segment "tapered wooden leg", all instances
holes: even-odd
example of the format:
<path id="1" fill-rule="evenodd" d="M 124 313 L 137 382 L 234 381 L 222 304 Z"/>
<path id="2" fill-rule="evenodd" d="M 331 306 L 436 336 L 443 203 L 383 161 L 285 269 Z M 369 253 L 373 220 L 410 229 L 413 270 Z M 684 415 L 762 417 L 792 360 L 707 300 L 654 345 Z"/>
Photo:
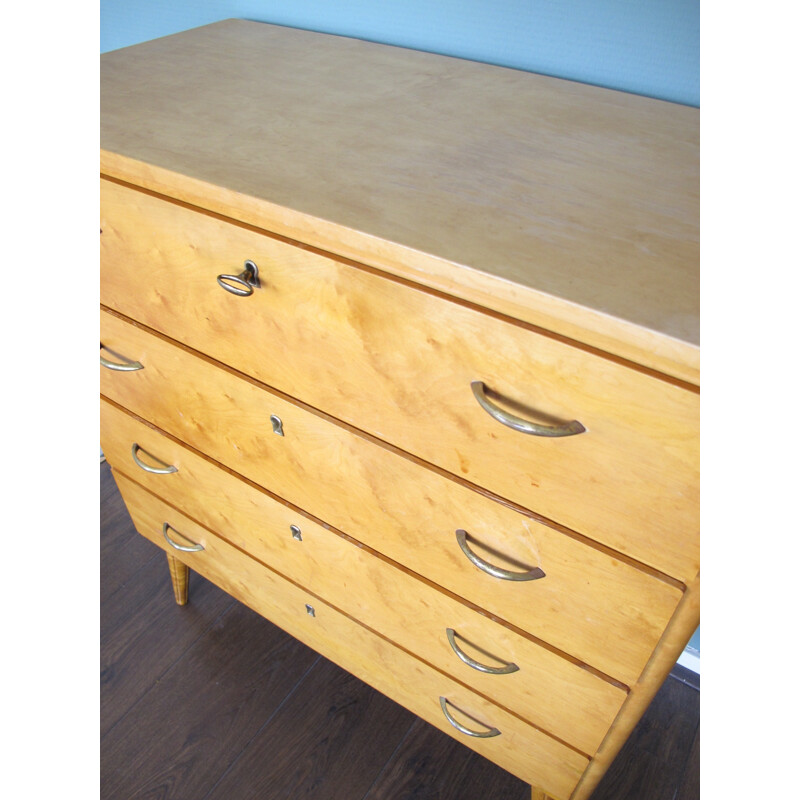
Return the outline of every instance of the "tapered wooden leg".
<path id="1" fill-rule="evenodd" d="M 187 604 L 188 598 L 189 568 L 168 552 L 167 559 L 176 603 L 181 606 Z"/>

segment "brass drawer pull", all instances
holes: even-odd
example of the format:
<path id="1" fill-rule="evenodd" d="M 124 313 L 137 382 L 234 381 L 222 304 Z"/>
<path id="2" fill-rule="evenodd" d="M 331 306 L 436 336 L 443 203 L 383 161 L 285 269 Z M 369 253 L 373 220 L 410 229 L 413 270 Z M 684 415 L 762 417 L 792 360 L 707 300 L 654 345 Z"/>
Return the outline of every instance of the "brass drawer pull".
<path id="1" fill-rule="evenodd" d="M 255 263 L 249 259 L 244 262 L 244 270 L 238 275 L 221 274 L 217 276 L 217 281 L 222 288 L 229 292 L 238 296 L 247 296 L 252 295 L 255 288 L 260 288 L 260 283 L 258 275 L 258 269 Z M 232 285 L 228 282 L 231 282 L 237 285 Z"/>
<path id="2" fill-rule="evenodd" d="M 204 546 L 198 543 L 194 543 L 190 546 L 181 545 L 177 543 L 170 537 L 168 532 L 170 527 L 169 523 L 164 522 L 162 531 L 165 539 L 174 549 L 184 552 L 198 552 L 204 550 Z M 183 536 L 183 534 L 178 534 L 190 541 L 187 537 Z"/>
<path id="3" fill-rule="evenodd" d="M 133 443 L 131 450 L 132 457 L 137 466 L 148 473 L 157 474 L 171 474 L 176 472 L 179 470 L 173 465 L 168 465 L 162 468 L 152 467 L 146 464 L 139 459 L 136 453 L 141 449 L 138 443 Z M 160 463 L 165 463 L 148 453 L 146 454 Z M 148 451 L 142 451 L 146 453 Z"/>
<path id="4" fill-rule="evenodd" d="M 446 632 L 449 644 L 459 659 L 472 668 L 476 670 L 484 673 L 497 675 L 508 674 L 518 671 L 519 667 L 512 663 L 508 663 L 503 667 L 492 667 L 481 664 L 470 657 L 458 646 L 455 640 L 455 630 L 447 627 Z"/>
<path id="5" fill-rule="evenodd" d="M 481 570 L 494 577 L 505 580 L 518 581 L 528 581 L 540 579 L 545 577 L 544 571 L 538 567 L 533 568 L 526 572 L 514 572 L 493 565 L 482 559 L 470 549 L 467 543 L 467 531 L 460 529 L 456 531 L 457 541 L 461 549 L 470 561 Z"/>
<path id="6" fill-rule="evenodd" d="M 101 355 L 100 358 L 100 364 L 108 369 L 116 371 L 134 371 L 143 369 L 144 367 L 139 361 L 132 361 L 125 363 L 119 363 L 110 361 Z M 102 342 L 99 348 L 103 349 Z"/>
<path id="7" fill-rule="evenodd" d="M 472 737 L 481 738 L 489 738 L 500 735 L 501 732 L 495 728 L 490 728 L 486 731 L 474 731 L 467 728 L 455 720 L 447 709 L 448 700 L 444 697 L 440 695 L 440 703 L 443 713 L 450 724 L 460 732 Z"/>
<path id="8" fill-rule="evenodd" d="M 489 400 L 486 396 L 484 383 L 480 381 L 472 381 L 471 387 L 476 400 L 485 411 L 497 421 L 519 432 L 542 437 L 561 437 L 575 435 L 586 431 L 585 427 L 576 420 L 554 426 L 544 425 L 527 420 L 505 411 Z"/>

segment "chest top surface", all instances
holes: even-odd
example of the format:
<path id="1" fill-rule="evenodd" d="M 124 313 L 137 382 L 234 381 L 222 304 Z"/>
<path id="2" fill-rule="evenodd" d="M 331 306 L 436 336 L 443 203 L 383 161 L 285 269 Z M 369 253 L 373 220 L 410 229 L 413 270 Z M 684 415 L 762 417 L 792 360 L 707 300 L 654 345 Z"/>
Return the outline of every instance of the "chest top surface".
<path id="1" fill-rule="evenodd" d="M 101 71 L 101 171 L 107 174 L 404 277 L 691 383 L 699 383 L 699 110 L 495 66 L 260 23 L 229 20 L 103 55 Z"/>

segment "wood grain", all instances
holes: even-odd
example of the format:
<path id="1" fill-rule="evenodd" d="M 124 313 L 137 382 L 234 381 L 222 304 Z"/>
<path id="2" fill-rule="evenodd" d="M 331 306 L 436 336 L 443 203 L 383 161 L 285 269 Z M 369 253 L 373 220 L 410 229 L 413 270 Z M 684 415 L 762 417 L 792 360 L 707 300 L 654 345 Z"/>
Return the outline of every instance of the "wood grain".
<path id="1" fill-rule="evenodd" d="M 688 586 L 684 596 L 642 675 L 639 681 L 633 686 L 618 716 L 601 746 L 581 780 L 571 800 L 588 800 L 600 780 L 604 776 L 665 680 L 699 624 L 700 614 L 700 590 L 699 577 Z"/>
<path id="2" fill-rule="evenodd" d="M 148 798 L 200 798 L 220 778 L 317 658 L 316 654 L 239 604 L 233 604 L 229 612 L 215 621 L 208 635 L 180 658 L 102 740 L 100 796 L 105 800 L 144 800 Z M 180 714 L 171 712 L 178 705 Z"/>
<path id="3" fill-rule="evenodd" d="M 411 568 L 477 605 L 628 685 L 637 679 L 680 598 L 681 591 L 613 557 L 555 531 L 361 438 L 109 314 L 103 314 L 103 340 L 147 366 L 131 374 L 102 370 L 101 389 L 104 395 L 210 456 L 401 564 L 411 560 Z M 548 577 L 530 582 L 502 581 L 480 571 L 467 560 L 455 541 L 455 530 L 465 529 L 489 559 L 519 569 L 520 563 L 541 567 Z M 274 436 L 268 421 L 272 413 L 282 418 L 285 436 Z M 615 647 L 608 648 L 609 629 L 615 630 Z"/>
<path id="4" fill-rule="evenodd" d="M 191 647 L 210 630 L 216 620 L 236 602 L 217 590 L 205 579 L 199 578 L 194 583 L 191 605 L 183 608 L 176 606 L 169 584 L 162 551 L 137 534 L 123 506 L 130 532 L 123 537 L 137 548 L 127 548 L 123 556 L 131 567 L 137 566 L 134 579 L 101 601 L 100 726 L 101 736 L 109 732 Z M 108 564 L 110 560 L 106 549 L 101 563 Z M 110 475 L 108 482 L 119 497 Z"/>
<path id="5" fill-rule="evenodd" d="M 196 728 L 200 707 L 195 703 L 179 703 L 176 695 L 166 694 L 157 679 L 186 656 L 188 647 L 175 647 L 193 627 L 192 614 L 212 621 L 220 616 L 201 613 L 204 592 L 224 609 L 237 602 L 202 577 L 196 574 L 191 603 L 181 609 L 174 604 L 161 550 L 135 532 L 106 463 L 101 465 L 101 542 L 114 541 L 115 547 L 101 547 L 101 572 L 109 572 L 110 565 L 138 578 L 101 605 L 101 664 L 107 678 L 112 664 L 115 674 L 101 685 L 101 718 L 109 717 L 111 708 L 125 712 L 155 691 L 159 702 L 146 704 L 152 713 L 137 715 L 134 735 L 119 752 L 125 777 L 114 796 L 101 794 L 102 800 L 126 800 L 139 792 L 138 773 L 124 766 L 138 760 L 137 749 Z M 422 720 L 418 720 L 379 776 L 367 800 L 528 800 L 530 787 Z M 699 800 L 697 764 L 699 733 L 682 747 L 664 739 L 686 737 L 691 725 L 669 723 L 683 712 L 698 720 L 697 691 L 669 678 L 630 737 L 635 742 L 641 729 L 652 742 L 652 731 L 658 731 L 670 758 L 653 761 L 653 769 L 643 770 L 637 761 L 647 754 L 635 746 L 623 748 L 615 762 L 615 773 L 637 775 L 635 800 L 660 792 L 663 785 L 673 785 L 683 776 L 674 800 Z M 251 624 L 242 628 L 240 640 L 225 642 L 244 657 L 235 659 L 240 672 L 222 687 L 226 701 L 236 708 L 247 697 L 253 672 L 258 673 L 258 652 L 248 645 L 250 640 L 272 638 L 278 630 L 257 614 L 250 615 Z M 219 625 L 201 629 L 191 641 L 191 658 L 206 663 L 219 646 Z M 195 764 L 194 772 L 201 787 L 192 797 L 203 798 L 219 779 L 208 759 Z M 244 755 L 279 768 L 259 739 L 253 747 L 229 755 L 233 764 Z M 308 703 L 285 719 L 290 728 L 304 730 L 309 725 Z M 209 731 L 214 735 L 221 720 L 215 705 L 207 703 Z M 153 601 L 157 598 L 164 614 L 152 613 L 153 605 L 135 601 L 134 592 Z M 161 797 L 181 797 L 181 783 L 171 782 Z M 330 782 L 329 797 L 350 797 Z M 117 764 L 103 755 L 102 770 L 117 770 Z M 298 682 L 312 675 L 316 665 L 296 677 Z M 107 753 L 107 734 L 101 732 L 101 751 Z M 259 800 L 279 800 L 267 791 Z M 117 654 L 124 652 L 127 656 L 123 668 Z M 285 755 L 288 760 L 304 757 L 301 753 Z M 316 732 L 321 742 L 325 731 L 320 725 Z M 292 738 L 303 739 L 299 731 L 291 731 Z M 321 686 L 320 699 L 330 696 Z M 226 693 L 233 682 L 236 691 Z M 680 760 L 689 751 L 689 761 Z M 122 691 L 125 701 L 116 698 Z M 294 686 L 286 692 L 290 699 Z"/>
<path id="6" fill-rule="evenodd" d="M 480 693 L 590 755 L 597 749 L 625 698 L 625 691 L 467 606 L 377 557 L 359 543 L 352 542 L 215 466 L 105 401 L 101 403 L 101 431 L 109 461 L 117 472 L 121 472 L 239 547 L 301 585 L 312 586 L 325 600 Z M 133 466 L 129 446 L 133 440 L 181 467 L 172 475 L 151 475 Z M 480 662 L 499 667 L 510 661 L 520 667 L 517 672 L 500 676 L 481 673 L 463 663 L 453 652 L 446 637 L 446 628 L 456 629 L 459 645 Z M 289 534 L 292 524 L 301 529 L 301 541 Z"/>
<path id="7" fill-rule="evenodd" d="M 168 553 L 167 556 L 167 561 L 176 604 L 180 606 L 185 605 L 188 601 L 189 577 L 189 568 L 174 556 Z"/>
<path id="8" fill-rule="evenodd" d="M 673 800 L 680 798 L 699 800 L 698 738 L 700 709 L 700 692 L 686 687 L 670 676 L 666 681 L 615 760 L 591 795 L 591 800 L 639 800 L 644 796 L 653 800 Z M 664 769 L 667 764 L 677 765 L 671 769 Z"/>
<path id="9" fill-rule="evenodd" d="M 537 513 L 686 580 L 697 562 L 699 446 L 699 395 L 480 312 L 106 181 L 102 182 L 102 303 L 303 401 Z M 525 435 L 496 422 L 477 403 L 469 385 L 482 380 L 504 406 L 529 419 L 550 424 L 578 419 L 588 431 L 579 435 L 557 439 Z M 258 264 L 263 286 L 245 299 L 219 288 L 216 275 L 240 272 L 246 258 Z"/>
<path id="10" fill-rule="evenodd" d="M 530 793 L 529 786 L 508 773 L 500 773 L 492 768 L 490 763 L 422 720 L 417 719 L 398 749 L 385 766 L 379 778 L 362 800 L 461 800 L 474 797 L 483 800 L 528 800 Z"/>
<path id="11" fill-rule="evenodd" d="M 477 301 L 514 308 L 535 323 L 591 341 L 661 368 L 697 375 L 699 115 L 695 109 L 497 67 L 256 23 L 231 20 L 102 56 L 102 169 L 314 244 Z"/>
<path id="12" fill-rule="evenodd" d="M 100 574 L 100 598 L 102 615 L 103 603 L 110 600 L 120 589 L 132 580 L 139 564 L 138 556 L 154 558 L 154 553 L 147 543 L 138 536 L 130 536 L 133 527 L 124 505 L 109 502 L 118 493 L 112 479 L 101 484 L 100 504 L 100 526 L 110 532 L 100 542 L 101 569 Z"/>
<path id="13" fill-rule="evenodd" d="M 683 771 L 683 777 L 675 797 L 684 798 L 699 798 L 700 794 L 700 727 L 699 724 L 692 741 L 688 760 Z M 699 717 L 699 707 L 698 709 L 698 719 Z"/>
<path id="14" fill-rule="evenodd" d="M 259 731 L 243 754 L 203 800 L 262 800 L 268 797 L 316 800 L 320 798 L 363 798 L 415 721 L 412 714 L 325 659 L 320 659 L 286 701 Z M 306 721 L 302 726 L 295 724 L 299 717 Z"/>
<path id="15" fill-rule="evenodd" d="M 183 603 L 189 566 L 353 673 L 343 681 L 366 700 L 355 678 L 363 678 L 448 735 L 462 738 L 440 712 L 440 699 L 469 727 L 498 727 L 501 736 L 464 743 L 535 787 L 532 798 L 587 800 L 591 794 L 671 800 L 696 780 L 688 750 L 670 782 L 657 783 L 660 757 L 674 758 L 673 741 L 690 741 L 694 717 L 662 729 L 638 724 L 699 620 L 699 515 L 698 112 L 693 109 L 495 67 L 262 24 L 231 20 L 103 56 L 102 87 L 103 346 L 146 365 L 140 372 L 104 372 L 100 385 L 119 416 L 139 415 L 180 470 L 175 475 L 142 477 L 121 449 L 121 430 L 105 429 L 113 456 L 149 489 L 117 476 L 140 531 L 169 553 L 176 599 Z M 105 796 L 144 797 L 266 791 L 271 779 L 248 744 L 260 738 L 257 695 L 268 702 L 263 741 L 277 741 L 269 719 L 313 687 L 304 676 L 255 677 L 254 689 L 213 696 L 208 682 L 241 682 L 245 659 L 222 671 L 183 652 L 167 676 L 146 688 L 141 701 L 116 706 L 101 790 Z M 381 761 L 351 739 L 353 713 L 333 717 L 335 763 L 319 770 L 315 758 L 272 773 L 289 792 L 317 795 L 321 781 L 350 796 L 380 785 Z M 470 654 L 499 662 L 519 658 L 522 672 L 548 676 L 504 695 L 451 671 L 440 628 L 452 625 Z M 557 440 L 527 438 L 488 419 L 467 389 L 477 379 L 512 412 L 546 423 L 580 419 L 586 434 Z M 198 698 L 196 721 L 145 742 L 143 722 L 172 679 L 171 699 Z M 453 539 L 462 528 L 481 557 L 509 569 L 544 569 L 543 579 L 519 585 L 489 577 L 468 563 Z M 245 257 L 259 263 L 263 285 L 249 298 L 235 298 L 216 286 L 217 274 L 238 272 Z M 165 520 L 206 550 L 174 553 L 160 534 Z M 120 577 L 108 581 L 103 595 L 122 603 L 130 575 L 123 541 Z M 615 759 L 636 731 L 640 771 L 625 771 Z M 589 710 L 588 725 L 555 707 L 580 700 Z M 388 736 L 387 749 L 408 744 L 407 727 Z M 288 537 L 286 523 L 300 514 L 305 536 Z M 139 736 L 143 743 L 128 760 L 125 744 Z M 283 436 L 272 434 L 269 415 L 280 416 Z"/>
<path id="16" fill-rule="evenodd" d="M 204 551 L 183 554 L 189 567 L 207 576 L 222 588 L 334 662 L 445 732 L 464 740 L 464 744 L 524 780 L 541 785 L 560 800 L 566 800 L 589 763 L 586 757 L 527 724 L 411 656 L 338 612 L 308 591 L 300 589 L 226 543 L 215 535 L 121 475 L 116 475 L 117 484 L 139 532 L 160 546 L 168 547 L 160 533 L 164 518 L 193 540 L 204 545 Z M 457 733 L 442 715 L 439 697 L 445 697 L 470 725 L 482 730 L 495 727 L 502 731 L 500 736 L 478 739 Z"/>

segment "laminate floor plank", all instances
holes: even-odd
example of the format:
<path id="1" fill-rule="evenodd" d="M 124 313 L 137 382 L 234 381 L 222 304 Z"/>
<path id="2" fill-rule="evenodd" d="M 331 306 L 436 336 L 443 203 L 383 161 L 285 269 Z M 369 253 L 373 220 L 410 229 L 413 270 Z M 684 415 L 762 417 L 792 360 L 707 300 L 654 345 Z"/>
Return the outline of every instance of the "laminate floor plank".
<path id="1" fill-rule="evenodd" d="M 173 664 L 181 658 L 197 639 L 204 635 L 218 618 L 236 603 L 233 599 L 197 574 L 190 576 L 191 602 L 182 608 L 175 603 L 164 552 L 145 539 L 156 557 L 150 559 L 135 573 L 135 577 L 105 601 L 101 617 L 101 734 L 106 733 L 122 718 Z"/>
<path id="2" fill-rule="evenodd" d="M 195 800 L 202 797 L 213 787 L 318 658 L 317 654 L 241 604 L 235 603 L 171 668 L 103 738 L 101 748 L 101 797 L 105 800 Z"/>
<path id="3" fill-rule="evenodd" d="M 679 788 L 675 796 L 675 800 L 698 800 L 700 793 L 700 726 L 698 725 L 692 744 L 688 761 L 684 770 L 684 775 Z"/>
<path id="4" fill-rule="evenodd" d="M 413 727 L 363 800 L 530 800 L 531 794 L 530 786 L 422 720 L 416 719 Z"/>
<path id="5" fill-rule="evenodd" d="M 415 721 L 413 714 L 326 659 L 320 658 L 288 700 L 250 744 L 247 750 L 221 782 L 204 800 L 302 800 L 357 800 L 365 794 Z"/>
<path id="6" fill-rule="evenodd" d="M 144 562 L 155 555 L 148 541 L 137 534 L 111 474 L 111 470 L 107 462 L 102 462 L 100 466 L 100 528 L 101 532 L 100 549 L 100 594 L 101 610 L 105 601 L 122 586 L 128 583 Z"/>
<path id="7" fill-rule="evenodd" d="M 196 574 L 191 577 L 192 603 L 182 609 L 174 601 L 164 552 L 136 532 L 118 491 L 108 464 L 104 462 L 101 466 L 101 585 L 104 589 L 101 595 L 100 682 L 101 717 L 101 735 L 105 734 L 143 695 L 155 682 L 218 617 L 236 601 Z"/>

